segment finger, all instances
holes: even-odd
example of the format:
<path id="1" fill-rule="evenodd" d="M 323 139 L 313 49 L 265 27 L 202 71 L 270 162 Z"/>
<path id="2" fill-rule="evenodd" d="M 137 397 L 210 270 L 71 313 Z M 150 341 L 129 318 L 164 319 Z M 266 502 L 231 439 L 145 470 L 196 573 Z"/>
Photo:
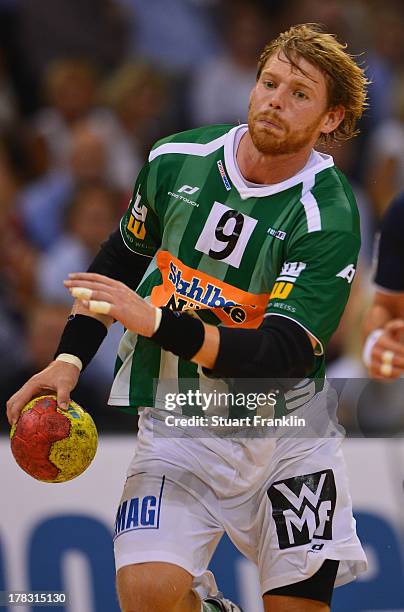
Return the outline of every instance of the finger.
<path id="1" fill-rule="evenodd" d="M 118 281 L 109 277 L 95 273 L 82 272 L 80 273 L 70 273 L 68 276 L 70 280 L 78 280 L 98 282 L 111 286 L 118 285 L 122 284 Z"/>
<path id="2" fill-rule="evenodd" d="M 404 373 L 404 369 L 392 366 L 388 370 L 389 373 L 387 374 L 387 369 L 384 368 L 385 364 L 378 362 L 372 362 L 372 363 L 369 369 L 369 372 L 372 378 L 386 382 L 392 381 L 398 379 Z"/>
<path id="3" fill-rule="evenodd" d="M 70 290 L 71 295 L 76 298 L 83 302 L 88 302 L 94 300 L 109 302 L 110 304 L 114 304 L 116 301 L 115 297 L 111 293 L 111 291 L 103 290 L 90 290 L 82 288 L 74 288 Z"/>
<path id="4" fill-rule="evenodd" d="M 86 287 L 82 287 L 74 286 L 70 288 L 70 292 L 73 297 L 77 299 L 88 300 L 86 299 L 91 299 L 93 292 L 93 290 Z"/>
<path id="5" fill-rule="evenodd" d="M 114 306 L 111 302 L 99 300 L 92 300 L 88 301 L 86 300 L 81 302 L 89 311 L 97 314 L 101 314 L 113 316 L 115 317 L 113 311 Z"/>
<path id="6" fill-rule="evenodd" d="M 115 286 L 99 282 L 88 280 L 65 280 L 63 282 L 65 287 L 70 290 L 77 288 L 77 289 L 98 290 L 112 291 L 116 292 L 122 290 L 125 286 L 122 285 L 120 286 L 115 285 Z"/>
<path id="7" fill-rule="evenodd" d="M 56 392 L 57 390 L 57 403 L 59 407 L 63 410 L 67 410 L 70 402 L 70 389 L 68 384 L 64 382 L 61 382 L 58 386 Z"/>
<path id="8" fill-rule="evenodd" d="M 16 393 L 8 400 L 6 405 L 7 409 L 7 417 L 10 425 L 14 425 L 17 423 L 20 413 L 23 408 L 35 395 L 37 393 L 41 391 L 42 387 L 29 381 Z"/>
<path id="9" fill-rule="evenodd" d="M 95 313 L 100 314 L 111 315 L 111 310 L 112 312 L 113 305 L 111 302 L 100 300 L 90 300 L 88 305 L 89 311 Z"/>
<path id="10" fill-rule="evenodd" d="M 378 350 L 384 351 L 388 350 L 392 351 L 395 355 L 400 355 L 398 356 L 404 357 L 404 346 L 399 342 L 393 339 L 388 334 L 382 334 L 375 344 L 372 352 Z"/>
<path id="11" fill-rule="evenodd" d="M 402 319 L 395 319 L 390 321 L 386 324 L 384 328 L 385 330 L 390 332 L 403 331 L 404 329 L 404 320 Z"/>
<path id="12" fill-rule="evenodd" d="M 402 354 L 392 351 L 391 350 L 392 356 L 388 361 L 384 357 L 388 350 L 389 349 L 382 349 L 377 346 L 375 346 L 372 352 L 371 360 L 377 364 L 390 363 L 398 368 L 404 368 L 404 357 Z"/>

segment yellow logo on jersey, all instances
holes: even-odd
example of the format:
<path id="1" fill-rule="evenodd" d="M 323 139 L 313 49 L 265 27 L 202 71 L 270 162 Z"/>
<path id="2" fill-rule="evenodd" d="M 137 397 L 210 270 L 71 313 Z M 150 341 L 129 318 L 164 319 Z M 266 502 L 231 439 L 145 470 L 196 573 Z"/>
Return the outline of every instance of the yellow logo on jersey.
<path id="1" fill-rule="evenodd" d="M 145 237 L 146 233 L 145 224 L 140 221 L 135 219 L 133 215 L 131 213 L 130 218 L 127 227 L 128 231 L 130 231 L 136 237 L 142 241 Z"/>
<path id="2" fill-rule="evenodd" d="M 306 264 L 303 262 L 284 262 L 281 272 L 273 286 L 270 298 L 287 299 L 297 279 L 306 268 Z"/>
<path id="3" fill-rule="evenodd" d="M 147 209 L 145 205 L 140 205 L 141 200 L 140 187 L 139 186 L 133 206 L 127 227 L 128 231 L 132 233 L 135 237 L 141 240 L 145 239 L 146 233 L 145 222 L 147 214 Z"/>
<path id="4" fill-rule="evenodd" d="M 293 283 L 289 282 L 279 281 L 281 282 L 276 282 L 273 287 L 270 297 L 270 299 L 276 298 L 281 299 L 286 299 L 289 295 L 294 285 Z"/>

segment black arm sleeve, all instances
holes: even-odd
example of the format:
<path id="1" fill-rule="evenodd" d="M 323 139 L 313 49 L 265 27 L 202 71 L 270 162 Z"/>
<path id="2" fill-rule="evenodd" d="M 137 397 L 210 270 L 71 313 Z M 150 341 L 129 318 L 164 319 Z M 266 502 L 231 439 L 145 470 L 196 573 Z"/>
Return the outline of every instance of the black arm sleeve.
<path id="1" fill-rule="evenodd" d="M 375 278 L 375 283 L 381 287 L 393 291 L 404 291 L 404 195 L 404 193 L 397 197 L 393 202 L 387 211 L 382 221 L 380 237 L 378 248 L 378 255 L 377 268 Z"/>
<path id="2" fill-rule="evenodd" d="M 257 330 L 219 327 L 220 335 L 220 341 L 219 352 L 214 367 L 209 373 L 212 376 L 220 378 L 274 378 L 293 378 L 300 379 L 306 376 L 314 368 L 314 352 L 308 336 L 304 329 L 293 320 L 278 316 L 270 316 L 265 318 L 264 323 Z"/>
<path id="3" fill-rule="evenodd" d="M 89 268 L 87 272 L 99 273 L 118 280 L 124 283 L 132 289 L 136 289 L 150 261 L 148 257 L 137 254 L 129 250 L 125 245 L 118 229 L 102 244 L 101 248 Z M 70 353 L 80 358 L 84 369 L 95 355 L 107 332 L 107 328 L 95 318 L 80 314 L 70 316 L 64 330 L 58 347 L 55 354 L 55 358 L 62 353 Z M 85 336 L 86 342 L 82 344 Z"/>
<path id="4" fill-rule="evenodd" d="M 103 243 L 99 252 L 89 267 L 88 272 L 98 273 L 120 281 L 132 289 L 136 290 L 145 271 L 150 262 L 150 258 L 136 253 L 128 249 L 124 243 L 119 228 L 115 232 L 111 234 L 107 240 Z"/>

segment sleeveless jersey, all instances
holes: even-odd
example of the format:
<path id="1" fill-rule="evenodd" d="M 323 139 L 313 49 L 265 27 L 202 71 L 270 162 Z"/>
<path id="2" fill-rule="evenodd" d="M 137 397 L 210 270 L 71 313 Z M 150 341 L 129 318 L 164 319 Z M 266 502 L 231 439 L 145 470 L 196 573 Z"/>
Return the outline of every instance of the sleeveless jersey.
<path id="1" fill-rule="evenodd" d="M 292 319 L 317 339 L 315 367 L 305 382 L 312 387 L 305 397 L 312 399 L 324 374 L 324 351 L 329 339 L 337 327 L 348 298 L 360 245 L 359 217 L 354 196 L 346 178 L 334 165 L 332 157 L 313 150 L 304 169 L 285 181 L 270 185 L 255 185 L 244 181 L 235 162 L 235 154 L 240 135 L 248 127 L 223 125 L 199 128 L 170 136 L 156 143 L 136 182 L 133 197 L 120 225 L 122 237 L 128 249 L 149 258 L 150 263 L 137 290 L 138 294 L 157 306 L 168 305 L 176 311 L 188 311 L 208 323 L 233 327 L 258 328 L 265 316 L 279 316 Z M 151 340 L 127 330 L 119 346 L 115 376 L 109 403 L 134 410 L 140 406 L 164 407 L 164 395 L 168 390 L 178 392 L 192 379 L 195 389 L 212 383 L 198 366 L 162 349 Z M 279 411 L 287 404 L 287 397 L 276 404 Z"/>

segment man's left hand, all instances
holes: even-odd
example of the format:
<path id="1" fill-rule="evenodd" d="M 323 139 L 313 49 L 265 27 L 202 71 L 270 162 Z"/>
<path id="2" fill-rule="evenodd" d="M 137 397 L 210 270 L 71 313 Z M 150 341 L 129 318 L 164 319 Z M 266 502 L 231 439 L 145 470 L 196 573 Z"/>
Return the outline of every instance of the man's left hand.
<path id="1" fill-rule="evenodd" d="M 149 303 L 120 281 L 95 273 L 72 273 L 64 283 L 65 287 L 69 289 L 70 293 L 90 312 L 108 315 L 121 322 L 126 329 L 147 337 L 152 336 L 155 330 L 156 314 L 156 308 Z"/>

